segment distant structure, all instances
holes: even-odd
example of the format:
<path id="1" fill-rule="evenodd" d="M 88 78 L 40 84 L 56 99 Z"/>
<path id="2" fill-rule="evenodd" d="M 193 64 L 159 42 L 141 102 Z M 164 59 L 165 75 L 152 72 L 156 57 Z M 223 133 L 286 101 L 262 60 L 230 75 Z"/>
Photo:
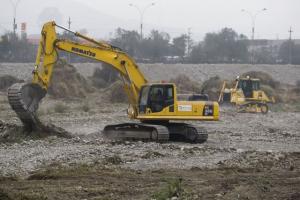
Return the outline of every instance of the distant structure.
<path id="1" fill-rule="evenodd" d="M 266 51 L 270 53 L 273 57 L 277 57 L 279 53 L 280 46 L 285 42 L 288 40 L 284 39 L 268 40 L 266 39 L 257 39 L 253 41 L 253 46 L 252 44 L 253 51 L 257 53 L 260 52 Z M 293 40 L 294 44 L 299 44 L 300 46 L 300 39 L 295 39 Z M 290 54 L 291 56 L 291 51 Z"/>
<path id="2" fill-rule="evenodd" d="M 27 24 L 28 23 L 25 22 L 21 23 L 21 38 L 22 40 L 26 40 L 27 38 Z"/>
<path id="3" fill-rule="evenodd" d="M 32 44 L 36 46 L 38 46 L 40 41 L 40 36 L 41 38 L 40 34 L 31 34 L 27 36 L 27 41 Z"/>

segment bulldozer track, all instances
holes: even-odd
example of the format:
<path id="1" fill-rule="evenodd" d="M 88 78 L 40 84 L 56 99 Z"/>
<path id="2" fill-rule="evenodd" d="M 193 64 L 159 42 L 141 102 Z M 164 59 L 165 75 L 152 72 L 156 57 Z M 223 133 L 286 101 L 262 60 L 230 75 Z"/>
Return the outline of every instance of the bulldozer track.
<path id="1" fill-rule="evenodd" d="M 267 103 L 254 101 L 250 101 L 252 102 L 245 103 L 241 105 L 238 106 L 238 112 L 247 112 L 267 114 L 269 110 Z"/>

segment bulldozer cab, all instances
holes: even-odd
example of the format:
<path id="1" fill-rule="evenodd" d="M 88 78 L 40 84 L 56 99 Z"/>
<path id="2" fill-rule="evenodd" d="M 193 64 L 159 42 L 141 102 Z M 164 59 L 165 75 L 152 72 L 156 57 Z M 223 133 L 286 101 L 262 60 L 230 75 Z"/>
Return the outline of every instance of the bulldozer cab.
<path id="1" fill-rule="evenodd" d="M 174 85 L 172 84 L 154 84 L 150 85 L 147 85 L 143 86 L 140 93 L 139 102 L 139 112 L 140 114 L 144 114 L 149 110 L 153 113 L 157 112 L 161 112 L 164 108 L 174 104 Z"/>
<path id="2" fill-rule="evenodd" d="M 257 91 L 260 90 L 260 83 L 259 79 L 253 79 L 247 78 L 245 79 L 239 79 L 238 82 L 237 88 L 242 90 L 244 94 L 245 98 L 252 98 L 253 96 L 253 91 Z"/>

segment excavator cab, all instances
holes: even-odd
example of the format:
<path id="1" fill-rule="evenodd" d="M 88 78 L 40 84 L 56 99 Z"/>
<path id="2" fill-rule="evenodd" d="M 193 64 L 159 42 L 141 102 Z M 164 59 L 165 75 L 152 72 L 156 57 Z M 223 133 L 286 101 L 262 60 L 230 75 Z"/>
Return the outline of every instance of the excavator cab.
<path id="1" fill-rule="evenodd" d="M 142 87 L 139 99 L 139 113 L 141 114 L 145 114 L 148 112 L 155 113 L 160 112 L 165 108 L 169 106 L 170 106 L 169 111 L 170 109 L 170 112 L 174 111 L 174 100 L 174 88 L 173 84 L 154 84 L 150 85 L 146 85 Z"/>

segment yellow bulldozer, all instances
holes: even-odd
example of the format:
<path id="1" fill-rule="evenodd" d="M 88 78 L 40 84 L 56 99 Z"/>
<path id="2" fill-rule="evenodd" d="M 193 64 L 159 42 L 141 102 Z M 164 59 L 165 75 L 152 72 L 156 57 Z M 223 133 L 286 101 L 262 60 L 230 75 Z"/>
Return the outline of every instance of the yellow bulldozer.
<path id="1" fill-rule="evenodd" d="M 238 112 L 261 113 L 266 114 L 269 110 L 268 103 L 275 103 L 274 97 L 268 97 L 266 93 L 260 88 L 260 79 L 256 78 L 252 78 L 248 76 L 246 77 L 240 77 L 238 76 L 235 81 L 231 85 L 234 87 L 227 87 L 228 83 L 224 81 L 221 89 L 218 101 L 220 103 L 230 103 L 236 105 Z"/>
<path id="2" fill-rule="evenodd" d="M 93 39 L 83 35 L 77 32 L 73 32 L 53 22 L 47 22 L 43 27 L 35 65 L 33 69 L 33 77 L 31 83 L 27 83 L 15 84 L 8 89 L 8 99 L 11 106 L 27 129 L 36 129 L 40 122 L 36 114 L 40 102 L 46 94 L 51 80 L 52 73 L 59 56 L 59 51 L 63 51 L 109 64 L 109 66 L 117 70 L 123 83 L 129 102 L 128 116 L 134 120 L 126 123 L 109 125 L 105 126 L 102 132 L 105 136 L 115 139 L 127 139 L 150 140 L 160 142 L 179 138 L 185 141 L 196 143 L 203 142 L 207 140 L 208 135 L 204 128 L 184 122 L 192 120 L 201 121 L 205 120 L 215 121 L 219 119 L 219 104 L 216 102 L 201 100 L 195 101 L 179 101 L 177 97 L 176 85 L 172 83 L 151 83 L 146 79 L 133 59 L 127 54 L 119 48 L 104 42 Z M 86 42 L 80 42 L 58 37 L 56 32 L 56 28 L 62 29 L 85 41 Z"/>

